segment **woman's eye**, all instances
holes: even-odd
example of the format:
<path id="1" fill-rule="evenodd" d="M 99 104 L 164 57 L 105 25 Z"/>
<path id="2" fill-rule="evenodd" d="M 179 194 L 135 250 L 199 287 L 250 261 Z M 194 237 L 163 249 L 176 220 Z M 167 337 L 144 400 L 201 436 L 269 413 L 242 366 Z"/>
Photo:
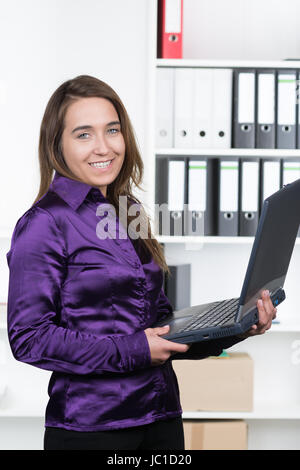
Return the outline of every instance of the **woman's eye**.
<path id="1" fill-rule="evenodd" d="M 79 135 L 78 138 L 80 139 L 83 137 L 81 136 L 87 135 L 87 136 L 90 134 L 86 133 L 83 133 Z"/>
<path id="2" fill-rule="evenodd" d="M 112 128 L 108 130 L 108 132 L 114 134 L 119 132 L 119 129 L 115 128 Z"/>

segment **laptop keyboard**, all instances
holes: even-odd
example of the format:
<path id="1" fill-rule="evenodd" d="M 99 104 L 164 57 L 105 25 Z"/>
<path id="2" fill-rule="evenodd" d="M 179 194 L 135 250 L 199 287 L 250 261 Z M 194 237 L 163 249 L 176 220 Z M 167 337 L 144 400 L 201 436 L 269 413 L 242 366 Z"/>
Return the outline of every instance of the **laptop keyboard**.
<path id="1" fill-rule="evenodd" d="M 219 302 L 210 307 L 208 310 L 200 312 L 199 314 L 194 314 L 192 319 L 190 323 L 183 328 L 177 331 L 177 333 L 184 332 L 207 327 L 212 326 L 220 326 L 226 323 L 231 320 L 234 320 L 239 302 L 239 298 L 234 298 Z"/>

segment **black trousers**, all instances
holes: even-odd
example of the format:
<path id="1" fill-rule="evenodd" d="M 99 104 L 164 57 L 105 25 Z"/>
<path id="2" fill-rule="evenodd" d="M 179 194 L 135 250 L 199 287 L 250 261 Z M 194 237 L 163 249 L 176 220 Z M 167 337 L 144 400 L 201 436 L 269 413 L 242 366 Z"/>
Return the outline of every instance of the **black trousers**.
<path id="1" fill-rule="evenodd" d="M 184 450 L 184 438 L 182 418 L 178 417 L 167 420 L 156 421 L 145 425 L 109 431 L 84 432 L 64 430 L 60 428 L 46 427 L 44 437 L 44 450 L 147 450 L 165 449 L 174 450 Z"/>

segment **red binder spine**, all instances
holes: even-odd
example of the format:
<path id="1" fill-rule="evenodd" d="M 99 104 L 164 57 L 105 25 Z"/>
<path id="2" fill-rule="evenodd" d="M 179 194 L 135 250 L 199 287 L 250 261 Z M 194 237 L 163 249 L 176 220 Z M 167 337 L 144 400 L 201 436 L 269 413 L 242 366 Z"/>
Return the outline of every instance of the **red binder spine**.
<path id="1" fill-rule="evenodd" d="M 157 58 L 182 58 L 182 42 L 183 8 L 183 0 L 158 0 L 158 29 L 157 52 Z"/>

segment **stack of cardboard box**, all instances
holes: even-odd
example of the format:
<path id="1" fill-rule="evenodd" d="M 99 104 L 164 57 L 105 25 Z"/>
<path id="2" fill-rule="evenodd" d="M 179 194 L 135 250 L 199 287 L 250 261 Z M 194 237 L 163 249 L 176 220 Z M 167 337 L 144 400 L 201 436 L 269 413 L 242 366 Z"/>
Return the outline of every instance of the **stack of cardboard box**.
<path id="1" fill-rule="evenodd" d="M 247 449 L 247 425 L 245 421 L 239 420 L 184 420 L 185 450 L 243 450 Z"/>
<path id="2" fill-rule="evenodd" d="M 202 360 L 173 360 L 173 367 L 177 377 L 179 386 L 181 403 L 183 411 L 253 411 L 253 361 L 247 353 L 229 353 L 221 357 L 212 357 Z M 247 428 L 246 423 L 240 420 L 210 420 L 206 421 L 200 420 L 184 421 L 186 441 L 186 449 L 247 449 Z"/>

